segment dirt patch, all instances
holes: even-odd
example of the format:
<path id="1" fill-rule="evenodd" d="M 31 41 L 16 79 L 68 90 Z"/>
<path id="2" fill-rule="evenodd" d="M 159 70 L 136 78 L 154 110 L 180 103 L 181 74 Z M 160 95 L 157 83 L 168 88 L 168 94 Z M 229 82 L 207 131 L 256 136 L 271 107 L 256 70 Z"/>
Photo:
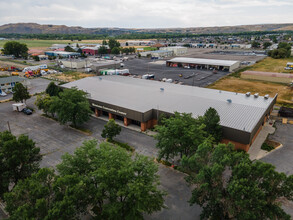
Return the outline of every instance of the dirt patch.
<path id="1" fill-rule="evenodd" d="M 8 67 L 13 66 L 19 68 L 23 68 L 27 66 L 27 65 L 11 61 L 6 61 L 0 60 L 0 67 Z"/>
<path id="2" fill-rule="evenodd" d="M 83 78 L 95 76 L 94 74 L 90 74 L 78 72 L 67 72 L 69 73 L 55 74 L 51 74 L 46 76 L 45 78 L 51 79 L 64 82 L 70 82 L 78 80 Z"/>
<path id="3" fill-rule="evenodd" d="M 234 92 L 244 93 L 249 92 L 254 93 L 258 93 L 262 96 L 268 94 L 272 97 L 273 97 L 278 93 L 277 103 L 282 104 L 286 103 L 284 104 L 292 105 L 293 107 L 293 94 L 292 90 L 288 86 L 281 84 L 266 82 L 248 80 L 232 77 L 229 77 L 222 79 L 211 85 L 207 87 L 209 88 L 216 89 Z"/>

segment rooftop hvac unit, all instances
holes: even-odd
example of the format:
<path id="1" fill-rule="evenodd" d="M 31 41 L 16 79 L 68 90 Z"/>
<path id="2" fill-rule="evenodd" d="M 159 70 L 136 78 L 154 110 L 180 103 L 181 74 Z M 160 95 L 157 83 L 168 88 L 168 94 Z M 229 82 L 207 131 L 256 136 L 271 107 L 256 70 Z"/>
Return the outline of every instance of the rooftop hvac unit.
<path id="1" fill-rule="evenodd" d="M 255 93 L 254 96 L 256 98 L 260 97 L 259 96 L 259 93 Z"/>
<path id="2" fill-rule="evenodd" d="M 164 88 L 160 88 L 160 91 L 163 92 L 164 90 Z"/>
<path id="3" fill-rule="evenodd" d="M 99 77 L 99 80 L 102 80 L 102 77 Z"/>
<path id="4" fill-rule="evenodd" d="M 246 95 L 248 97 L 252 94 L 249 92 L 247 92 Z"/>
<path id="5" fill-rule="evenodd" d="M 266 99 L 269 99 L 269 94 L 267 94 L 263 97 Z"/>
<path id="6" fill-rule="evenodd" d="M 228 104 L 229 103 L 232 103 L 232 100 L 231 99 L 227 99 Z"/>

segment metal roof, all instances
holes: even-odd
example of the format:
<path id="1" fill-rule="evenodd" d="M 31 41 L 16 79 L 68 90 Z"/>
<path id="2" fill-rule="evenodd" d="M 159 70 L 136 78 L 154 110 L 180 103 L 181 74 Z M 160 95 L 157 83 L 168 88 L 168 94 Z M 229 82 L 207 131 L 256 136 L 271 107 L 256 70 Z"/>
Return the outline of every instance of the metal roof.
<path id="1" fill-rule="evenodd" d="M 221 125 L 232 128 L 248 132 L 251 132 L 270 105 L 275 100 L 272 98 L 266 99 L 260 95 L 257 99 L 252 94 L 249 98 L 244 94 L 197 87 L 188 86 L 156 81 L 140 79 L 131 77 L 119 76 L 102 76 L 98 77 L 90 77 L 61 85 L 66 88 L 76 87 L 90 94 L 90 99 L 129 109 L 143 113 L 153 109 L 159 109 L 159 110 L 172 113 L 176 111 L 181 112 L 192 113 L 193 117 L 202 116 L 209 107 L 215 108 L 219 113 L 221 121 Z M 232 102 L 226 101 L 230 99 Z M 164 88 L 163 92 L 161 88 Z"/>
<path id="2" fill-rule="evenodd" d="M 167 61 L 168 62 L 186 63 L 199 64 L 210 65 L 225 66 L 229 66 L 229 67 L 239 62 L 240 61 L 224 60 L 206 59 L 196 58 L 178 57 L 172 59 Z"/>
<path id="3" fill-rule="evenodd" d="M 3 84 L 15 82 L 19 82 L 24 81 L 24 79 L 17 76 L 11 76 L 9 77 L 0 77 L 0 84 Z"/>

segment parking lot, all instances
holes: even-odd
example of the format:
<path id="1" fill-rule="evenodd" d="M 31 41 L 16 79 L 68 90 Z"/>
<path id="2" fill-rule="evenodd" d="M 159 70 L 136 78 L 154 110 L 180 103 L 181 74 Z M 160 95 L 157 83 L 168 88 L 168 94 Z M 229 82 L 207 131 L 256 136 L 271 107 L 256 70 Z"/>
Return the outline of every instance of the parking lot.
<path id="1" fill-rule="evenodd" d="M 37 110 L 33 103 L 37 97 L 33 97 L 27 101 L 28 106 L 35 108 L 35 112 L 31 115 L 26 115 L 21 112 L 12 112 L 12 102 L 0 103 L 0 132 L 8 130 L 8 126 L 7 122 L 9 121 L 11 132 L 15 135 L 25 134 L 35 141 L 37 146 L 40 147 L 43 158 L 41 164 L 42 167 L 53 167 L 61 162 L 61 156 L 66 152 L 73 153 L 76 148 L 82 145 L 83 141 L 95 138 L 99 141 L 105 140 L 100 136 L 106 122 L 100 119 L 92 118 L 84 126 L 92 131 L 92 135 L 88 136 L 76 130 L 64 125 L 60 125 L 57 121 L 41 116 L 41 111 Z M 198 219 L 201 211 L 200 207 L 196 205 L 190 206 L 187 201 L 191 198 L 191 190 L 184 180 L 185 174 L 178 172 L 159 164 L 159 169 L 158 173 L 160 177 L 161 184 L 161 188 L 167 191 L 168 194 L 165 199 L 165 203 L 168 208 L 151 215 L 144 215 L 145 219 L 184 219 L 188 220 L 194 219 Z M 155 147 L 156 142 L 153 138 L 142 133 L 124 128 L 122 128 L 121 134 L 115 138 L 119 141 L 128 143 L 135 148 L 137 153 L 152 157 L 156 156 L 157 150 Z"/>
<path id="2" fill-rule="evenodd" d="M 155 80 L 161 80 L 165 78 L 169 79 L 170 78 L 174 81 L 181 82 L 186 85 L 191 85 L 195 86 L 204 87 L 216 81 L 229 73 L 230 72 L 224 72 L 220 71 L 216 74 L 213 73 L 212 70 L 190 69 L 181 68 L 177 67 L 167 67 L 164 60 L 153 60 L 146 58 L 139 59 L 135 59 L 124 62 L 125 65 L 124 68 L 129 69 L 130 73 L 135 75 L 154 74 L 155 76 Z M 182 76 L 179 75 L 182 74 Z"/>

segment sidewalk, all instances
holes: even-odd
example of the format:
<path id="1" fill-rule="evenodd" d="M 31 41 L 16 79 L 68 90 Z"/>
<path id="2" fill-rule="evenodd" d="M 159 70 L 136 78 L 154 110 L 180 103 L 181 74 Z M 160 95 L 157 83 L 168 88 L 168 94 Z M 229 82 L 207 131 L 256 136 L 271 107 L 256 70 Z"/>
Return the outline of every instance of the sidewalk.
<path id="1" fill-rule="evenodd" d="M 274 129 L 273 125 L 275 121 L 274 120 L 272 125 L 266 122 L 258 135 L 248 151 L 249 156 L 251 160 L 256 160 L 260 159 L 269 153 L 269 152 L 266 151 L 261 149 L 261 147 L 264 142 L 269 134 L 273 134 L 275 131 L 275 127 Z"/>
<path id="2" fill-rule="evenodd" d="M 156 132 L 149 130 L 144 131 L 146 132 L 142 132 L 139 126 L 132 124 L 130 124 L 127 126 L 124 125 L 123 121 L 119 120 L 115 120 L 115 123 L 122 127 L 135 131 L 146 134 L 146 135 L 153 136 L 157 134 Z M 102 115 L 98 117 L 93 114 L 91 116 L 98 119 L 106 121 L 109 121 L 108 117 L 103 115 Z"/>

